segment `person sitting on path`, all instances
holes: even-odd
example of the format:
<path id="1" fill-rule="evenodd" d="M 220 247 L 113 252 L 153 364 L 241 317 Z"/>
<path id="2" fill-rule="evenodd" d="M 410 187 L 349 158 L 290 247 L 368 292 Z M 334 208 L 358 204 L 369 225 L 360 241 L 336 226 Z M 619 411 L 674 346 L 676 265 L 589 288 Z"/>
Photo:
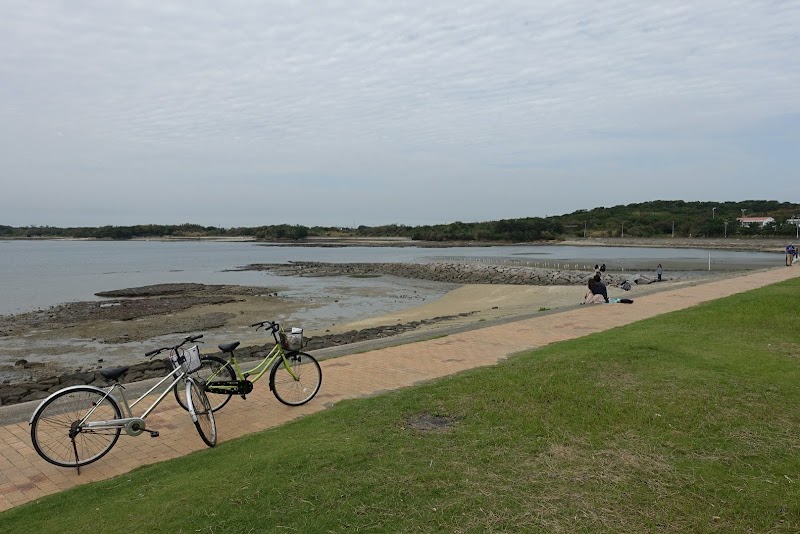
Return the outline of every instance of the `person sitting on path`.
<path id="1" fill-rule="evenodd" d="M 588 282 L 588 290 L 584 297 L 584 301 L 580 304 L 594 304 L 596 303 L 601 304 L 606 302 L 606 300 L 602 294 L 595 294 L 594 292 L 596 281 L 596 276 L 599 276 L 599 274 L 590 278 Z"/>
<path id="2" fill-rule="evenodd" d="M 595 295 L 601 295 L 606 303 L 610 302 L 609 301 L 606 285 L 602 282 L 599 274 L 596 274 L 591 280 L 590 278 L 589 287 L 590 291 Z"/>

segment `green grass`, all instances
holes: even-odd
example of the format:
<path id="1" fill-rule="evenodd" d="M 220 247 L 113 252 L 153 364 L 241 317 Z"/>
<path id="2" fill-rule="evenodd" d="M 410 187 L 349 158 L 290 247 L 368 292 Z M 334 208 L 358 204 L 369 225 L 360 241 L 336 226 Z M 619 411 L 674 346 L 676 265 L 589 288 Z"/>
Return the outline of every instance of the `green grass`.
<path id="1" fill-rule="evenodd" d="M 277 428 L 96 484 L 79 487 L 0 514 L 1 532 L 272 532 L 722 532 L 797 532 L 800 528 L 800 401 L 800 351 L 795 340 L 799 281 L 791 281 L 516 356 L 501 364 L 381 396 L 343 402 L 326 411 Z M 113 452 L 102 461 L 114 462 Z"/>

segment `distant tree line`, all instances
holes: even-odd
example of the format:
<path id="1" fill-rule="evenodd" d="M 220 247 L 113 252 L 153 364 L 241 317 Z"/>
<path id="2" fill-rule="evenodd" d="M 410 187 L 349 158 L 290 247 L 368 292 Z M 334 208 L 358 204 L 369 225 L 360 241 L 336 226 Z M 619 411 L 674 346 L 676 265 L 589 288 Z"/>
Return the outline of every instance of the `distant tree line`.
<path id="1" fill-rule="evenodd" d="M 707 202 L 655 201 L 608 208 L 601 207 L 590 210 L 583 210 L 556 217 L 563 225 L 564 235 L 582 237 L 664 237 L 670 236 L 687 237 L 760 236 L 765 237 L 796 236 L 797 226 L 786 221 L 797 217 L 800 212 L 800 204 L 761 200 L 751 200 L 739 202 Z M 776 221 L 763 227 L 758 224 L 743 227 L 736 219 L 743 217 L 772 217 Z"/>
<path id="2" fill-rule="evenodd" d="M 351 228 L 292 225 L 285 224 L 253 227 L 223 228 L 193 224 L 84 227 L 61 228 L 48 226 L 15 227 L 0 225 L 0 238 L 78 238 L 120 240 L 141 238 L 248 237 L 265 241 L 296 241 L 311 237 L 401 237 L 422 241 L 501 242 L 526 242 L 581 237 L 720 237 L 731 236 L 789 237 L 797 235 L 798 227 L 786 221 L 800 215 L 800 204 L 756 200 L 739 202 L 707 202 L 655 201 L 608 208 L 600 207 L 559 216 L 510 219 L 496 221 L 414 226 L 392 224 L 372 227 L 362 226 Z M 736 219 L 742 217 L 772 217 L 776 221 L 763 227 L 757 224 L 742 226 Z"/>

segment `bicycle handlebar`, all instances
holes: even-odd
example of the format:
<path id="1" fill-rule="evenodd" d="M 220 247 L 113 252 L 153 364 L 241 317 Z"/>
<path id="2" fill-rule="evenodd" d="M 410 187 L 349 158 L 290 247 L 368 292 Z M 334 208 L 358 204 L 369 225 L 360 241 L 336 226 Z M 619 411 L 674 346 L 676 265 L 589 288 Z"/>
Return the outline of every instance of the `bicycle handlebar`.
<path id="1" fill-rule="evenodd" d="M 264 327 L 265 331 L 269 330 L 272 335 L 274 339 L 276 344 L 279 343 L 277 334 L 280 330 L 280 326 L 279 323 L 272 321 L 260 321 L 262 322 L 255 323 L 251 325 L 257 327 L 256 330 Z"/>
<path id="2" fill-rule="evenodd" d="M 257 327 L 256 330 L 257 330 L 263 327 L 266 329 L 264 330 L 270 329 L 274 332 L 278 331 L 280 327 L 277 322 L 270 321 L 266 320 L 268 321 L 263 321 L 252 324 L 251 327 Z"/>
<path id="3" fill-rule="evenodd" d="M 145 356 L 152 358 L 153 356 L 162 352 L 166 350 L 176 350 L 185 344 L 196 341 L 203 337 L 202 333 L 201 335 L 191 336 L 186 337 L 180 344 L 170 347 L 164 347 L 153 350 L 146 353 L 145 352 Z"/>

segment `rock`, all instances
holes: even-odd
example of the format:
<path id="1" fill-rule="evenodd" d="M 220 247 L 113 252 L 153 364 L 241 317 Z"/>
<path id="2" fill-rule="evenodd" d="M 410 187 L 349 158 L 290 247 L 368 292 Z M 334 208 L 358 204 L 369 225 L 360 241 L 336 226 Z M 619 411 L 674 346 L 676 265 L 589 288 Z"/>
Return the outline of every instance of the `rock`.
<path id="1" fill-rule="evenodd" d="M 70 382 L 70 385 L 88 384 L 94 380 L 95 374 L 94 372 L 79 372 L 59 377 L 62 387 L 65 383 Z"/>
<path id="2" fill-rule="evenodd" d="M 17 403 L 21 397 L 28 394 L 29 390 L 23 387 L 15 386 L 0 386 L 0 400 L 4 405 Z"/>
<path id="3" fill-rule="evenodd" d="M 60 383 L 59 377 L 55 376 L 51 377 L 49 377 L 38 380 L 37 381 L 38 384 L 44 385 L 48 387 L 51 387 Z"/>
<path id="4" fill-rule="evenodd" d="M 40 400 L 45 398 L 49 396 L 49 393 L 42 391 L 32 391 L 27 395 L 23 396 L 20 400 L 20 402 L 26 402 L 36 400 Z"/>
<path id="5" fill-rule="evenodd" d="M 56 391 L 67 387 L 79 385 L 85 385 L 88 383 L 80 380 L 72 379 L 62 379 L 61 383 L 57 386 L 53 386 Z"/>

